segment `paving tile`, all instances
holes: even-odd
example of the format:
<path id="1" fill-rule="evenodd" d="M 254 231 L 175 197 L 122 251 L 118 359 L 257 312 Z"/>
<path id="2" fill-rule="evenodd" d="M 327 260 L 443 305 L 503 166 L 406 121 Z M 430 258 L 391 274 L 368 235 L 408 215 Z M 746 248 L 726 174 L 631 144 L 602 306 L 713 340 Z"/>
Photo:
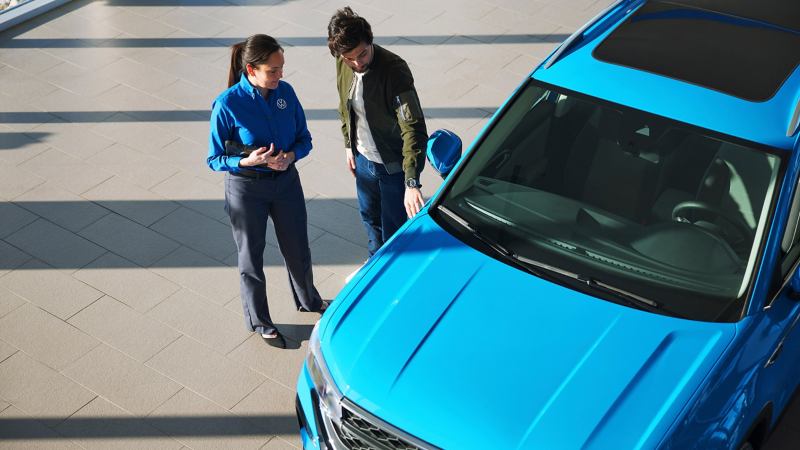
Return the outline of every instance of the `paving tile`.
<path id="1" fill-rule="evenodd" d="M 73 232 L 77 232 L 109 213 L 108 210 L 51 183 L 45 182 L 15 199 L 15 204 L 61 227 Z"/>
<path id="2" fill-rule="evenodd" d="M 128 3 L 121 6 L 125 10 L 131 11 L 137 14 L 153 19 L 165 14 L 177 8 L 179 3 L 176 1 L 163 1 L 165 2 L 151 3 L 150 2 L 141 4 L 133 3 Z"/>
<path id="3" fill-rule="evenodd" d="M 483 47 L 484 51 L 480 52 L 475 52 L 476 46 L 481 45 L 481 42 L 471 37 L 459 36 L 454 36 L 449 38 L 446 42 L 436 47 L 438 49 L 476 62 L 481 65 L 494 68 L 504 66 L 518 57 L 518 53 L 499 46 L 495 46 L 491 45 Z"/>
<path id="4" fill-rule="evenodd" d="M 11 200 L 25 193 L 46 181 L 24 170 L 15 167 L 10 164 L 0 161 L 0 197 Z"/>
<path id="5" fill-rule="evenodd" d="M 0 287 L 0 317 L 4 317 L 16 309 L 23 305 L 27 303 L 26 301 L 12 292 L 6 289 Z"/>
<path id="6" fill-rule="evenodd" d="M 480 19 L 493 10 L 495 6 L 487 2 L 483 2 L 475 0 L 437 0 L 436 5 L 440 8 L 446 10 L 444 14 L 449 14 L 453 15 L 457 14 L 464 17 L 476 20 Z M 429 20 L 425 24 L 432 25 L 436 25 L 434 22 Z"/>
<path id="7" fill-rule="evenodd" d="M 96 71 L 100 75 L 107 77 L 134 88 L 152 94 L 177 81 L 177 78 L 155 69 L 146 65 L 135 62 L 126 58 L 122 58 Z"/>
<path id="8" fill-rule="evenodd" d="M 221 92 L 227 88 L 228 72 L 209 63 L 183 54 L 179 54 L 164 63 L 162 70 L 174 76 L 216 92 Z M 224 54 L 225 50 L 219 49 L 220 54 Z"/>
<path id="9" fill-rule="evenodd" d="M 449 70 L 446 75 L 459 78 L 486 87 L 510 94 L 525 80 L 525 76 L 531 72 L 536 66 L 531 66 L 530 70 L 525 74 L 521 76 L 505 70 L 499 70 L 495 67 L 491 67 L 485 64 L 477 64 L 473 61 L 466 60 Z M 453 100 L 453 99 L 440 94 L 438 90 L 431 91 L 438 96 Z"/>
<path id="10" fill-rule="evenodd" d="M 183 289 L 162 302 L 147 313 L 151 317 L 210 347 L 223 354 L 227 354 L 247 339 L 252 333 L 247 331 L 243 317 L 232 312 L 224 307 L 188 290 Z"/>
<path id="11" fill-rule="evenodd" d="M 519 57 L 501 69 L 509 72 L 526 77 L 541 63 L 542 59 L 533 57 L 526 55 L 520 55 Z"/>
<path id="12" fill-rule="evenodd" d="M 158 121 L 152 124 L 171 133 L 185 138 L 196 143 L 203 145 L 207 145 L 210 131 L 210 108 L 207 116 L 203 115 L 207 111 L 201 111 L 178 109 L 167 114 Z"/>
<path id="13" fill-rule="evenodd" d="M 62 374 L 84 386 L 137 417 L 144 417 L 179 391 L 182 387 L 170 379 L 108 345 L 102 344 L 91 351 L 68 367 L 62 370 Z"/>
<path id="14" fill-rule="evenodd" d="M 183 80 L 177 80 L 176 82 L 153 94 L 157 97 L 188 110 L 210 111 L 213 102 L 220 93 Z"/>
<path id="15" fill-rule="evenodd" d="M 492 4 L 498 6 L 498 8 L 488 15 L 490 15 L 500 10 L 507 10 L 529 16 L 540 10 L 548 4 L 540 0 L 492 0 Z M 482 19 L 486 19 L 485 15 Z"/>
<path id="16" fill-rule="evenodd" d="M 412 41 L 405 39 L 402 39 L 387 47 L 387 49 L 403 58 L 409 64 L 413 63 L 419 65 L 441 72 L 445 72 L 453 67 L 462 61 L 463 57 L 430 46 L 418 44 Z"/>
<path id="17" fill-rule="evenodd" d="M 38 260 L 34 259 L 26 263 L 0 279 L 1 286 L 58 317 L 65 320 L 95 301 L 103 294 L 64 273 Z"/>
<path id="18" fill-rule="evenodd" d="M 72 37 L 87 41 L 95 45 L 104 42 L 117 36 L 122 33 L 120 31 L 75 14 L 69 14 L 58 17 L 57 19 L 48 22 L 47 26 Z"/>
<path id="19" fill-rule="evenodd" d="M 287 292 L 291 292 L 285 267 L 284 259 L 278 248 L 271 245 L 266 245 L 264 253 L 264 269 L 266 282 Z M 312 241 L 311 249 L 312 261 L 314 262 L 312 268 L 315 284 L 319 283 L 332 274 L 332 271 L 318 264 L 316 255 L 314 251 Z M 232 267 L 237 267 L 237 254 L 233 253 L 229 261 Z"/>
<path id="20" fill-rule="evenodd" d="M 315 9 L 298 2 L 283 2 L 274 6 L 269 9 L 269 15 L 284 21 L 320 32 L 326 30 L 332 14 L 324 11 L 326 10 Z M 362 14 L 358 10 L 360 5 L 353 5 L 357 13 Z M 376 23 L 380 21 L 369 17 L 370 22 L 375 21 Z M 385 11 L 380 13 L 386 15 Z"/>
<path id="21" fill-rule="evenodd" d="M 158 38 L 166 36 L 174 32 L 176 28 L 127 10 L 123 10 L 100 22 L 99 23 L 116 29 L 139 38 Z"/>
<path id="22" fill-rule="evenodd" d="M 46 425 L 52 428 L 91 401 L 96 395 L 88 390 L 24 353 L 18 352 L 0 364 L 0 396 L 21 410 L 35 417 L 42 417 L 41 421 Z"/>
<path id="23" fill-rule="evenodd" d="M 117 113 L 105 120 L 92 125 L 89 130 L 106 137 L 121 144 L 139 151 L 146 154 L 153 154 L 180 137 L 143 121 L 138 120 L 131 116 L 123 113 Z"/>
<path id="24" fill-rule="evenodd" d="M 310 100 L 316 103 L 333 107 L 338 104 L 338 95 L 335 80 L 323 81 L 320 78 L 300 72 L 294 72 L 292 75 L 285 77 L 285 81 L 289 83 L 294 89 L 298 97 L 302 100 Z M 326 70 L 323 74 L 327 77 L 328 72 Z"/>
<path id="25" fill-rule="evenodd" d="M 151 189 L 151 191 L 165 198 L 172 200 L 200 213 L 217 220 L 226 215 L 224 208 L 224 188 L 193 176 L 185 172 L 180 172 Z"/>
<path id="26" fill-rule="evenodd" d="M 296 395 L 295 391 L 271 380 L 267 380 L 235 406 L 231 411 L 271 434 L 287 439 L 299 441 L 297 417 L 289 413 L 294 409 Z"/>
<path id="27" fill-rule="evenodd" d="M 30 303 L 26 303 L 0 319 L 0 338 L 18 348 L 53 369 L 59 371 L 71 364 L 101 343 L 90 336 Z"/>
<path id="28" fill-rule="evenodd" d="M 201 14 L 196 13 L 184 8 L 178 8 L 158 17 L 158 21 L 176 28 L 204 37 L 211 37 L 221 32 L 230 27 L 230 25 Z M 226 6 L 223 1 L 220 6 Z"/>
<path id="29" fill-rule="evenodd" d="M 275 37 L 282 45 L 298 47 L 317 54 L 324 55 L 330 55 L 330 52 L 325 43 L 327 39 L 321 33 L 312 29 L 291 23 L 286 22 L 279 27 L 271 31 L 271 36 Z"/>
<path id="30" fill-rule="evenodd" d="M 36 107 L 32 106 L 29 102 L 14 98 L 4 94 L 0 94 L 0 124 L 19 132 L 24 132 L 29 131 L 44 122 L 54 119 L 54 116 Z"/>
<path id="31" fill-rule="evenodd" d="M 0 277 L 15 269 L 31 259 L 32 259 L 32 256 L 9 244 L 4 241 L 0 241 Z M 0 205 L 0 210 L 4 209 L 1 202 Z"/>
<path id="32" fill-rule="evenodd" d="M 227 43 L 223 44 L 219 42 L 218 37 L 227 33 L 227 29 L 211 38 L 201 37 L 196 34 L 181 30 L 178 30 L 166 37 L 170 41 L 166 44 L 169 49 L 183 56 L 187 56 L 205 63 L 211 64 L 216 69 L 220 69 L 225 73 L 224 82 L 227 83 L 227 75 L 229 67 L 220 66 L 213 64 L 215 61 L 225 57 L 230 58 L 230 48 Z M 175 46 L 174 42 L 179 42 L 183 40 L 189 40 L 193 45 L 185 45 Z M 221 87 L 220 92 L 228 87 L 226 84 Z M 243 39 L 242 35 L 236 35 L 237 40 Z M 185 78 L 182 73 L 178 78 Z M 170 61 L 165 65 L 169 67 Z M 212 81 L 217 80 L 212 77 Z"/>
<path id="33" fill-rule="evenodd" d="M 539 0 L 546 3 L 566 9 L 572 9 L 585 12 L 588 9 L 600 3 L 603 7 L 599 9 L 604 9 L 610 2 L 605 1 L 589 0 Z"/>
<path id="34" fill-rule="evenodd" d="M 4 448 L 24 450 L 32 450 L 36 449 L 47 450 L 81 450 L 78 446 L 54 431 L 43 423 L 11 405 L 0 413 L 0 436 L 4 437 L 3 442 Z"/>
<path id="35" fill-rule="evenodd" d="M 329 233 L 326 233 L 314 241 L 310 245 L 315 264 L 342 276 L 346 276 L 360 268 L 368 256 L 366 248 Z"/>
<path id="36" fill-rule="evenodd" d="M 150 226 L 151 229 L 205 255 L 220 261 L 224 259 L 237 249 L 232 235 L 231 228 L 215 220 L 187 208 L 181 207 L 159 221 Z M 193 226 L 185 226 L 189 223 Z"/>
<path id="37" fill-rule="evenodd" d="M 469 37 L 485 43 L 489 43 L 497 37 L 506 33 L 508 29 L 477 20 L 477 14 L 475 19 L 462 16 L 463 9 L 458 9 L 459 13 L 447 11 L 428 22 L 428 24 L 447 31 L 460 35 Z"/>
<path id="38" fill-rule="evenodd" d="M 188 337 L 184 336 L 146 362 L 148 366 L 165 375 L 227 409 L 231 408 L 266 380 L 263 376 L 235 362 L 231 359 L 216 352 L 210 348 Z M 153 415 L 158 415 L 160 411 L 156 410 Z"/>
<path id="39" fill-rule="evenodd" d="M 366 230 L 360 216 L 358 209 L 346 204 L 330 198 L 322 196 L 318 196 L 307 203 L 306 207 L 308 214 L 308 222 L 314 226 L 340 237 L 365 248 L 367 240 Z"/>
<path id="40" fill-rule="evenodd" d="M 118 214 L 147 227 L 181 206 L 180 205 L 142 188 L 126 180 L 115 176 L 83 194 L 82 196 Z"/>
<path id="41" fill-rule="evenodd" d="M 10 96 L 26 102 L 34 100 L 50 93 L 58 89 L 60 89 L 54 85 L 10 66 L 5 66 L 0 69 L 0 78 L 3 82 L 0 86 L 0 91 Z"/>
<path id="42" fill-rule="evenodd" d="M 169 280 L 219 304 L 224 305 L 239 293 L 239 278 L 237 269 L 219 262 L 186 247 L 181 248 L 162 259 L 150 267 L 151 271 Z"/>
<path id="43" fill-rule="evenodd" d="M 259 33 L 271 34 L 269 33 L 286 22 L 269 14 L 262 14 L 259 12 L 255 12 L 250 8 L 243 8 L 239 6 L 230 5 L 220 9 L 214 13 L 214 18 L 233 27 L 239 27 L 241 31 L 245 31 L 246 34 L 240 34 L 239 37 L 244 37 Z"/>
<path id="44" fill-rule="evenodd" d="M 120 56 L 105 49 L 98 48 L 86 42 L 78 40 L 72 40 L 68 48 L 60 45 L 40 49 L 44 52 L 64 60 L 82 68 L 92 71 L 99 69 L 117 60 Z"/>
<path id="45" fill-rule="evenodd" d="M 0 341 L 0 362 L 4 361 L 17 352 L 19 349 L 8 343 L 4 341 Z M 0 410 L 4 409 L 8 406 L 7 402 L 0 401 Z"/>
<path id="46" fill-rule="evenodd" d="M 295 47 L 288 47 L 284 49 L 285 61 L 285 70 L 295 70 L 314 77 L 314 78 L 323 80 L 327 82 L 335 82 L 336 77 L 335 64 L 335 60 L 330 54 L 324 55 L 313 53 L 301 48 Z M 333 89 L 335 93 L 336 88 L 334 83 Z"/>
<path id="47" fill-rule="evenodd" d="M 356 197 L 356 192 L 355 179 L 345 164 L 330 166 L 316 161 L 312 161 L 299 169 L 301 181 L 302 181 L 305 195 L 310 196 L 309 189 L 315 193 L 324 193 L 324 195 L 334 198 L 352 207 L 357 208 L 358 204 Z"/>
<path id="48" fill-rule="evenodd" d="M 435 2 L 417 1 L 410 1 L 399 2 L 392 0 L 374 0 L 369 3 L 368 7 L 392 13 L 392 17 L 382 21 L 378 24 L 374 24 L 371 18 L 367 17 L 371 24 L 376 36 L 380 34 L 386 35 L 386 33 L 376 33 L 378 29 L 394 18 L 399 17 L 410 22 L 420 27 L 423 27 L 421 20 L 429 20 L 439 15 L 444 12 Z M 428 31 L 422 34 L 431 34 L 431 31 L 435 31 L 434 27 L 427 26 Z M 400 34 L 391 33 L 395 36 Z"/>
<path id="49" fill-rule="evenodd" d="M 114 114 L 113 109 L 87 98 L 64 89 L 60 89 L 29 103 L 34 107 L 38 108 L 42 111 L 47 111 L 49 115 L 58 117 L 65 121 L 77 124 L 84 127 L 88 127 L 98 122 L 105 120 Z M 36 120 L 35 125 L 49 121 L 52 117 L 49 119 Z M 41 114 L 35 116 L 37 119 Z"/>
<path id="50" fill-rule="evenodd" d="M 146 122 L 157 121 L 164 117 L 166 114 L 177 109 L 176 105 L 162 100 L 148 93 L 123 85 L 118 85 L 112 89 L 106 91 L 100 95 L 94 96 L 94 100 L 103 104 L 109 107 L 123 112 L 127 115 Z"/>
<path id="51" fill-rule="evenodd" d="M 149 189 L 178 172 L 177 168 L 138 151 L 117 143 L 93 156 L 86 161 L 90 163 L 131 182 L 145 189 Z"/>
<path id="52" fill-rule="evenodd" d="M 64 63 L 62 59 L 57 58 L 38 49 L 33 49 L 13 48 L 0 52 L 0 60 L 9 66 L 32 75 L 36 75 Z"/>
<path id="53" fill-rule="evenodd" d="M 294 389 L 297 383 L 297 378 L 304 362 L 307 351 L 307 342 L 300 344 L 294 341 L 287 340 L 287 349 L 278 349 L 265 344 L 259 334 L 253 334 L 249 339 L 230 353 L 228 357 L 277 382 L 289 389 Z M 309 336 L 313 328 L 313 325 L 303 325 L 308 331 Z M 285 324 L 281 329 L 291 328 Z"/>
<path id="54" fill-rule="evenodd" d="M 81 231 L 79 235 L 131 261 L 144 267 L 151 265 L 179 247 L 178 243 L 126 218 L 116 214 L 112 213 L 95 222 Z"/>
<path id="55" fill-rule="evenodd" d="M 536 37 L 524 35 L 505 35 L 497 38 L 492 44 L 506 49 L 512 51 L 539 59 L 545 59 L 551 52 L 557 48 L 560 42 L 553 42 L 546 39 L 540 39 Z M 534 66 L 531 71 L 535 68 Z"/>
<path id="56" fill-rule="evenodd" d="M 271 436 L 251 423 L 237 416 L 195 393 L 187 389 L 183 389 L 146 418 L 145 422 L 195 450 L 258 449 L 270 440 Z"/>
<path id="57" fill-rule="evenodd" d="M 560 28 L 560 25 L 545 21 L 537 20 L 527 15 L 523 15 L 518 12 L 500 8 L 497 8 L 479 20 L 498 27 L 509 29 L 513 34 L 523 34 L 538 37 L 542 39 L 553 33 Z M 531 12 L 532 14 L 546 6 L 546 4 L 539 4 L 538 10 Z M 536 1 L 531 4 L 536 6 Z"/>
<path id="58" fill-rule="evenodd" d="M 425 106 L 424 113 L 426 117 L 426 126 L 428 122 L 428 118 L 436 119 L 449 125 L 464 129 L 468 129 L 491 114 L 487 111 L 479 108 L 472 107 L 463 103 L 446 99 L 432 93 L 426 91 L 418 90 L 421 101 Z M 436 128 L 431 126 L 429 130 L 435 130 Z"/>
<path id="59" fill-rule="evenodd" d="M 146 449 L 170 449 L 177 450 L 182 448 L 183 444 L 167 436 L 105 399 L 97 397 L 55 428 L 57 432 L 88 450 L 113 450 L 117 449 L 126 450 L 133 448 Z"/>
<path id="60" fill-rule="evenodd" d="M 4 238 L 36 220 L 39 217 L 33 214 L 11 202 L 0 199 L 0 239 Z M 0 164 L 0 174 L 4 165 Z"/>
<path id="61" fill-rule="evenodd" d="M 52 84 L 86 97 L 94 97 L 113 88 L 118 85 L 118 82 L 107 78 L 81 67 L 67 62 L 45 71 L 37 73 L 38 77 Z"/>
<path id="62" fill-rule="evenodd" d="M 109 252 L 73 274 L 73 277 L 105 293 L 140 312 L 146 312 L 169 296 L 178 291 L 181 287 L 119 256 Z M 145 345 L 139 350 L 131 350 L 130 355 L 136 358 L 140 356 L 138 352 L 148 353 L 151 348 Z M 110 342 L 110 338 L 98 337 L 105 341 Z M 97 329 L 91 328 L 99 333 L 106 328 Z M 128 352 L 120 343 L 119 349 Z M 104 306 L 107 302 L 101 302 L 97 306 Z M 120 314 L 126 310 L 118 310 Z"/>
<path id="63" fill-rule="evenodd" d="M 591 13 L 582 12 L 569 8 L 562 7 L 561 5 L 554 5 L 550 4 L 533 14 L 533 18 L 550 22 L 576 29 L 580 27 L 595 15 Z"/>
<path id="64" fill-rule="evenodd" d="M 477 86 L 458 99 L 458 102 L 468 105 L 487 112 L 491 114 L 495 113 L 507 98 L 511 92 L 503 92 L 482 86 Z"/>
<path id="65" fill-rule="evenodd" d="M 456 100 L 474 87 L 477 82 L 473 80 L 469 80 L 463 77 L 459 77 L 457 70 L 462 67 L 472 68 L 478 65 L 473 60 L 464 60 L 446 73 L 442 73 L 425 67 L 414 64 L 410 64 L 410 68 L 414 77 L 415 88 L 431 92 L 435 92 L 438 96 L 452 100 Z M 426 105 L 422 102 L 421 106 L 424 114 Z"/>
<path id="66" fill-rule="evenodd" d="M 278 437 L 275 437 L 269 441 L 261 450 L 297 450 L 302 449 L 302 443 L 298 446 L 297 444 L 293 445 L 282 439 Z M 297 439 L 299 440 L 299 434 Z"/>
<path id="67" fill-rule="evenodd" d="M 787 426 L 779 426 L 771 436 L 764 447 L 764 450 L 788 450 L 796 447 L 796 443 L 800 441 L 800 430 L 795 429 Z"/>
<path id="68" fill-rule="evenodd" d="M 137 360 L 143 362 L 147 360 L 181 336 L 179 332 L 106 295 L 68 320 L 70 324 Z M 145 268 L 139 270 L 146 272 Z"/>
<path id="69" fill-rule="evenodd" d="M 52 266 L 67 273 L 71 273 L 86 265 L 106 252 L 106 249 L 100 247 L 44 219 L 40 219 L 4 239 L 8 243 Z"/>
<path id="70" fill-rule="evenodd" d="M 47 145 L 62 151 L 75 157 L 84 160 L 104 149 L 112 145 L 113 141 L 94 132 L 84 127 L 57 118 L 48 122 L 41 124 L 25 134 Z"/>
<path id="71" fill-rule="evenodd" d="M 179 168 L 189 173 L 212 183 L 217 183 L 224 180 L 225 172 L 217 172 L 210 169 L 206 162 L 208 151 L 208 145 L 201 145 L 183 138 L 179 138 L 158 151 L 151 153 L 153 157 L 157 158 L 166 163 Z"/>

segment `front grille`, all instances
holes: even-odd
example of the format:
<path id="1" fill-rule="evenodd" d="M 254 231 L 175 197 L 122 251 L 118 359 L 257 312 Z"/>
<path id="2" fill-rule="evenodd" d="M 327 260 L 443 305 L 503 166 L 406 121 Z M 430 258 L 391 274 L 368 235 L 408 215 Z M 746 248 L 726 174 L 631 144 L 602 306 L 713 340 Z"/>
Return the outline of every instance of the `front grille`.
<path id="1" fill-rule="evenodd" d="M 400 438 L 392 433 L 377 426 L 353 413 L 343 407 L 342 414 L 342 422 L 341 427 L 335 427 L 340 439 L 351 450 L 418 450 L 418 447 Z"/>
<path id="2" fill-rule="evenodd" d="M 342 406 L 342 416 L 341 425 L 333 423 L 333 428 L 339 439 L 349 450 L 432 450 L 436 448 L 420 442 L 416 444 L 412 443 L 415 439 L 407 435 L 401 437 L 402 432 L 385 425 L 381 425 L 382 421 L 376 418 L 370 421 L 371 415 L 346 400 Z"/>

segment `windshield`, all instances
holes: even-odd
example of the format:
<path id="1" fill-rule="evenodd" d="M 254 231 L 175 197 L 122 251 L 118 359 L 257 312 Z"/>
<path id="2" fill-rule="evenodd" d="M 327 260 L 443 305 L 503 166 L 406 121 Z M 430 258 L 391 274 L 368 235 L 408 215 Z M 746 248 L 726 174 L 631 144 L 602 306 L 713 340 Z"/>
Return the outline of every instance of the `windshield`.
<path id="1" fill-rule="evenodd" d="M 444 194 L 441 205 L 520 261 L 527 261 L 569 272 L 655 302 L 665 313 L 702 321 L 732 321 L 739 320 L 754 272 L 779 177 L 782 151 L 742 142 L 644 112 L 586 97 L 558 92 L 531 82 L 517 96 L 482 141 L 473 149 Z M 436 220 L 467 244 L 490 254 L 469 230 L 458 226 L 444 214 L 434 214 Z M 569 287 L 602 297 L 577 283 L 563 283 Z"/>

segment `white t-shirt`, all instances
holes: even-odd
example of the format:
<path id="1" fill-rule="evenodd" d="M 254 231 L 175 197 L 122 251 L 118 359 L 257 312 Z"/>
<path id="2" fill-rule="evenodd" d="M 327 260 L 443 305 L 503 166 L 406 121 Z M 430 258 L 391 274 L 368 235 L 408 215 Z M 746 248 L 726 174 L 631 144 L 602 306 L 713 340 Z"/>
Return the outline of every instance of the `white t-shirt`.
<path id="1" fill-rule="evenodd" d="M 356 79 L 352 102 L 353 110 L 357 117 L 357 123 L 355 136 L 356 138 L 356 150 L 369 160 L 376 163 L 383 164 L 382 160 L 372 137 L 366 117 L 363 96 L 363 73 L 354 72 Z"/>

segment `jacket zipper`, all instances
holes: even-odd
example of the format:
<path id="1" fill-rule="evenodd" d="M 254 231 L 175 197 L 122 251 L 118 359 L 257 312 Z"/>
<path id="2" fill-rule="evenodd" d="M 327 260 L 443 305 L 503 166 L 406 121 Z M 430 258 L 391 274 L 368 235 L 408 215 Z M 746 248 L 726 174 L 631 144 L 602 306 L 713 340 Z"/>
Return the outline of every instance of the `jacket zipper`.
<path id="1" fill-rule="evenodd" d="M 398 110 L 403 121 L 403 122 L 407 122 L 408 120 L 404 111 L 403 108 L 399 95 L 395 97 L 398 105 Z"/>

